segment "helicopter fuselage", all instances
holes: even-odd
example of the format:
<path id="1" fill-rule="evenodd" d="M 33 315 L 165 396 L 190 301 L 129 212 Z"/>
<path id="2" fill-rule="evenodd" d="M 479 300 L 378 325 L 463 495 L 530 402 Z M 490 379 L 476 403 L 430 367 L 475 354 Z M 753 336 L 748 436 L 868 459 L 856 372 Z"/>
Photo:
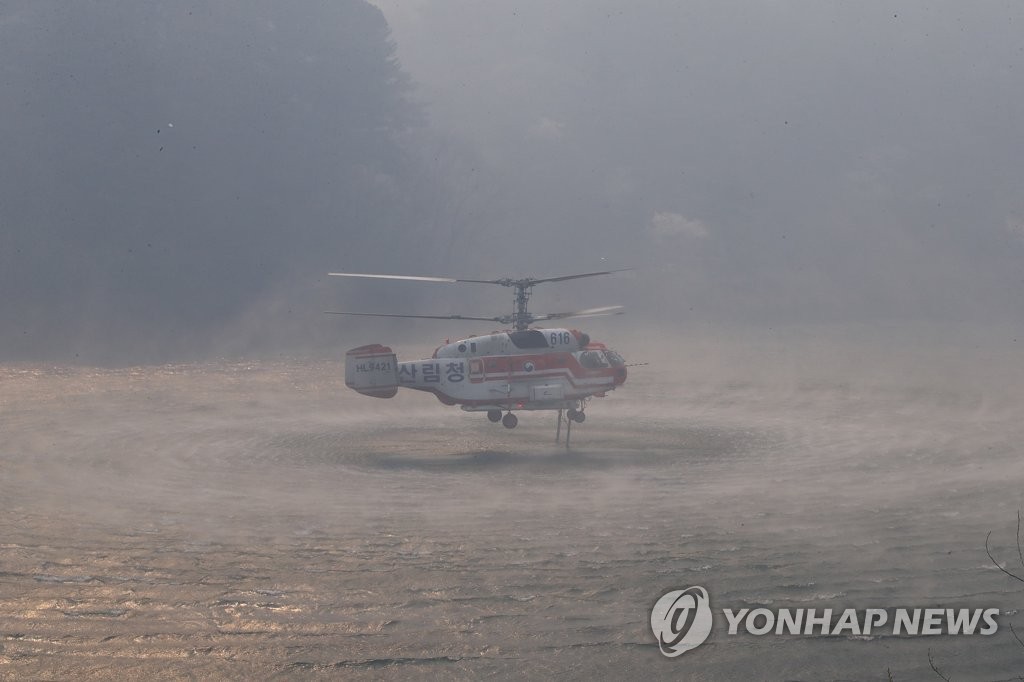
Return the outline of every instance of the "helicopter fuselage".
<path id="1" fill-rule="evenodd" d="M 465 411 L 562 410 L 581 408 L 583 401 L 592 396 L 603 396 L 626 380 L 625 364 L 621 356 L 599 343 L 591 342 L 588 335 L 576 330 L 557 328 L 499 332 L 471 337 L 442 345 L 427 359 L 398 362 L 390 348 L 378 345 L 364 346 L 348 352 L 346 368 L 346 385 L 361 393 L 380 398 L 393 397 L 400 387 L 432 393 L 445 405 L 460 405 Z"/>

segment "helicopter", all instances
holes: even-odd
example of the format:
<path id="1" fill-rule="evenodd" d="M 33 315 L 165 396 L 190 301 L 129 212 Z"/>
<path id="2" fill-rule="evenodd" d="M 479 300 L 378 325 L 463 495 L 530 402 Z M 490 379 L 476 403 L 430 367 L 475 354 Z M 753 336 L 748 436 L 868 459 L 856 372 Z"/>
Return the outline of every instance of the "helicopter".
<path id="1" fill-rule="evenodd" d="M 608 306 L 561 313 L 535 314 L 528 311 L 528 303 L 535 285 L 625 272 L 621 269 L 544 278 L 461 279 L 444 277 L 335 272 L 328 276 L 439 283 L 473 283 L 498 285 L 514 289 L 514 307 L 511 315 L 483 317 L 339 311 L 324 311 L 333 315 L 480 321 L 511 325 L 511 329 L 445 342 L 427 359 L 400 362 L 390 347 L 379 344 L 368 344 L 346 351 L 345 385 L 363 395 L 385 399 L 394 397 L 400 387 L 432 393 L 441 403 L 470 412 L 485 412 L 489 420 L 511 430 L 519 424 L 515 411 L 557 410 L 556 442 L 560 442 L 563 422 L 566 426 L 565 444 L 568 448 L 572 424 L 586 421 L 585 405 L 593 397 L 603 397 L 626 382 L 627 366 L 621 355 L 577 329 L 532 327 L 535 322 L 622 314 L 622 306 Z"/>

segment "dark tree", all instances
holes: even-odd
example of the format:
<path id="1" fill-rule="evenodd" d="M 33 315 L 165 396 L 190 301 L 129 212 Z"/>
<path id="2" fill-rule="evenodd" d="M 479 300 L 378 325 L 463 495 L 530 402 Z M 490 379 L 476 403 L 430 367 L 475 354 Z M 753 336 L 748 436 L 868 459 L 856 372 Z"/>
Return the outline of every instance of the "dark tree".
<path id="1" fill-rule="evenodd" d="M 402 143 L 415 137 L 423 116 L 408 98 L 409 82 L 399 67 L 384 15 L 362 0 L 272 2 L 268 0 L 228 0 L 216 3 L 81 0 L 73 3 L 8 2 L 0 21 L 0 265 L 0 360 L 71 358 L 80 350 L 94 360 L 143 361 L 192 354 L 227 320 L 294 273 L 322 271 L 336 264 L 340 255 L 398 238 L 410 225 L 418 194 L 403 189 L 421 186 L 424 173 Z"/>

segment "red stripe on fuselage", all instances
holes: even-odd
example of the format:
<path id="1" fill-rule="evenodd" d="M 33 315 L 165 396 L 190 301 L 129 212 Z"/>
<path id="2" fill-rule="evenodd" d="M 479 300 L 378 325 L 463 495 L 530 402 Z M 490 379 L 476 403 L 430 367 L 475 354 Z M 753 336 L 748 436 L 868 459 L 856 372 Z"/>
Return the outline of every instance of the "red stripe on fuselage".
<path id="1" fill-rule="evenodd" d="M 550 369 L 568 369 L 571 375 L 577 378 L 606 377 L 616 378 L 617 374 L 615 367 L 588 368 L 583 367 L 572 353 L 559 352 L 536 355 L 510 356 L 493 356 L 470 359 L 482 361 L 484 371 L 482 376 L 485 380 L 492 377 L 505 376 L 511 373 L 526 372 L 524 366 L 528 363 L 532 363 L 534 371 L 526 373 L 532 375 Z M 480 378 L 480 374 L 471 378 Z"/>

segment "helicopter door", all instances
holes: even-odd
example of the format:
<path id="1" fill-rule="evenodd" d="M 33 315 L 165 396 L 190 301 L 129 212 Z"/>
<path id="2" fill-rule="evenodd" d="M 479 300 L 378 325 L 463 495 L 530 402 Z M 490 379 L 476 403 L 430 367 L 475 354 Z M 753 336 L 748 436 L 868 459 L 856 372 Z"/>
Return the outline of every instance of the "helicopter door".
<path id="1" fill-rule="evenodd" d="M 483 381 L 484 377 L 484 365 L 482 359 L 469 359 L 469 376 L 471 382 L 476 383 Z"/>

